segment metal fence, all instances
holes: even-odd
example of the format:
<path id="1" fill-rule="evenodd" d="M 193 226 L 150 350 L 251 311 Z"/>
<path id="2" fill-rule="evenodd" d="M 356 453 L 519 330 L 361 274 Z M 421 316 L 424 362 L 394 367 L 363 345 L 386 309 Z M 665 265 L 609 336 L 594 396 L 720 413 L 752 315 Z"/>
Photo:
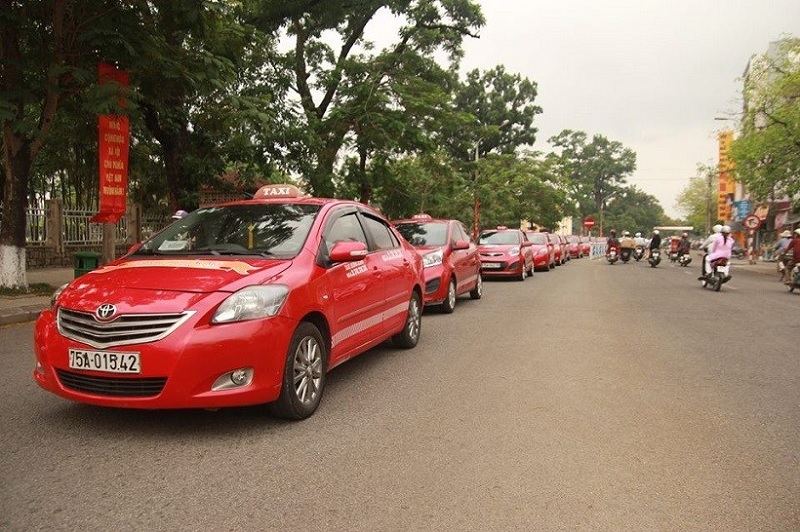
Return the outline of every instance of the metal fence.
<path id="1" fill-rule="evenodd" d="M 102 225 L 90 222 L 91 217 L 97 213 L 93 210 L 64 209 L 62 215 L 62 224 L 63 242 L 67 245 L 93 245 L 102 243 Z M 26 245 L 42 245 L 47 242 L 50 225 L 47 221 L 48 213 L 46 208 L 42 207 L 28 208 L 26 212 Z M 157 216 L 149 216 L 141 220 L 143 238 L 147 237 L 168 225 L 171 219 Z M 123 243 L 128 241 L 128 230 L 129 226 L 127 217 L 123 216 L 116 224 L 116 242 Z"/>

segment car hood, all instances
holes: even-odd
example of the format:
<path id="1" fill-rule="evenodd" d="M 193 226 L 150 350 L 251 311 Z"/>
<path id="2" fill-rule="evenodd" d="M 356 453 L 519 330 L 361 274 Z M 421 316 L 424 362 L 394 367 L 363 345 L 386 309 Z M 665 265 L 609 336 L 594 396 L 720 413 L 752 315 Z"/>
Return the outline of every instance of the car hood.
<path id="1" fill-rule="evenodd" d="M 285 271 L 291 264 L 291 260 L 282 260 L 200 259 L 179 258 L 175 259 L 152 258 L 154 259 L 119 260 L 89 272 L 72 281 L 58 298 L 58 304 L 69 308 L 93 310 L 100 304 L 113 303 L 122 311 L 133 311 L 147 309 L 173 310 L 186 308 L 213 291 L 234 292 L 248 285 L 261 284 Z"/>

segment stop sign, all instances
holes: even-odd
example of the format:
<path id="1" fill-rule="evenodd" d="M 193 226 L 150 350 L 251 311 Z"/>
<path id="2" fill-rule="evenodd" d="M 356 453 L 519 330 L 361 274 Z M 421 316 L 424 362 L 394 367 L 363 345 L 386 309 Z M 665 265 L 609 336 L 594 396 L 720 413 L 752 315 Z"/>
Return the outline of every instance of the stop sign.
<path id="1" fill-rule="evenodd" d="M 584 227 L 590 230 L 593 226 L 594 228 L 595 223 L 594 219 L 591 217 L 586 217 L 583 222 Z"/>

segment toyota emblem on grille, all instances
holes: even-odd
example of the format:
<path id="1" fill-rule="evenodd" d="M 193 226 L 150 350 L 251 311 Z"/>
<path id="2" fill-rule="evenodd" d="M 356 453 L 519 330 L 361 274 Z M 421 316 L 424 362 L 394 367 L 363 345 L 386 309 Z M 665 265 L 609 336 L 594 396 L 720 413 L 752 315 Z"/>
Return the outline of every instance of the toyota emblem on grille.
<path id="1" fill-rule="evenodd" d="M 95 314 L 98 319 L 102 321 L 107 321 L 113 318 L 117 312 L 117 308 L 112 304 L 102 304 L 96 310 Z"/>

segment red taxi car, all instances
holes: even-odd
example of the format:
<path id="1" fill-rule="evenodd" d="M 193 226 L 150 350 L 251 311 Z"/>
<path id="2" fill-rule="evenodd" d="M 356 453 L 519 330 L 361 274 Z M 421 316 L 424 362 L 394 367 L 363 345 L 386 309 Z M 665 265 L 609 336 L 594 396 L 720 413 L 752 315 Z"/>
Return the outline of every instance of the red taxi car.
<path id="1" fill-rule="evenodd" d="M 534 270 L 550 271 L 551 265 L 555 266 L 555 261 L 553 249 L 549 244 L 548 239 L 546 234 L 541 232 L 527 231 L 525 233 L 532 245 L 532 249 L 534 262 Z"/>
<path id="2" fill-rule="evenodd" d="M 561 265 L 566 262 L 566 258 L 564 252 L 564 248 L 560 239 L 557 234 L 550 233 L 546 233 L 548 240 L 553 251 L 554 261 L 556 265 Z"/>
<path id="3" fill-rule="evenodd" d="M 356 202 L 306 197 L 294 186 L 267 185 L 251 199 L 198 209 L 134 248 L 127 255 L 79 277 L 55 293 L 52 307 L 41 314 L 35 325 L 35 380 L 41 388 L 68 399 L 103 406 L 149 409 L 174 408 L 211 408 L 269 403 L 272 414 L 290 419 L 302 419 L 314 414 L 322 396 L 328 370 L 390 338 L 400 347 L 411 348 L 417 344 L 421 328 L 423 273 L 422 258 L 374 209 Z"/>
<path id="4" fill-rule="evenodd" d="M 501 226 L 496 229 L 483 231 L 479 236 L 478 247 L 480 255 L 482 275 L 489 277 L 515 277 L 523 282 L 528 275 L 533 275 L 534 267 L 531 243 L 521 229 L 511 229 Z"/>
<path id="5" fill-rule="evenodd" d="M 569 235 L 565 237 L 567 244 L 568 254 L 570 258 L 582 258 L 584 254 L 583 253 L 580 243 L 580 237 L 576 235 Z"/>
<path id="6" fill-rule="evenodd" d="M 472 299 L 480 299 L 482 295 L 481 263 L 477 248 L 459 220 L 435 219 L 425 214 L 417 214 L 409 220 L 400 220 L 393 223 L 398 232 L 422 255 L 424 268 L 425 286 L 425 305 L 440 305 L 441 310 L 446 313 L 453 313 L 458 295 L 469 293 Z"/>

